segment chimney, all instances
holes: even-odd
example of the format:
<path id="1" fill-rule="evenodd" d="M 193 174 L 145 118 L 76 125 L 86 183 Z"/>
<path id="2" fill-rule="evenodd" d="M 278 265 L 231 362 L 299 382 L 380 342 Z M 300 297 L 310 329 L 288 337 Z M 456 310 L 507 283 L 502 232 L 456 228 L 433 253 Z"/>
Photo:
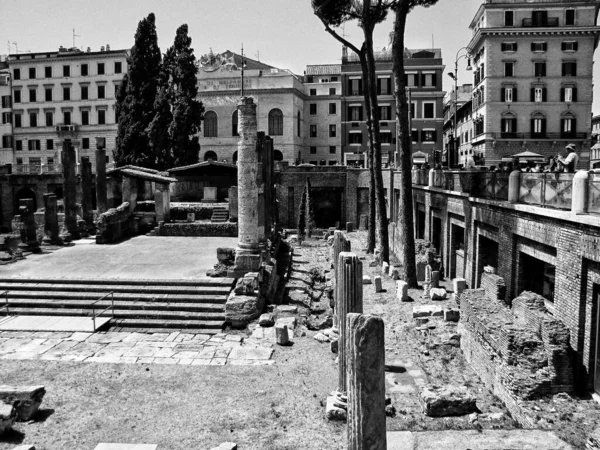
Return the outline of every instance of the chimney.
<path id="1" fill-rule="evenodd" d="M 110 46 L 108 43 L 106 46 L 106 51 L 110 51 Z"/>
<path id="2" fill-rule="evenodd" d="M 89 47 L 87 47 L 87 53 L 90 53 L 91 52 L 91 48 Z"/>
<path id="3" fill-rule="evenodd" d="M 102 45 L 100 51 L 103 52 L 105 51 L 105 47 L 103 46 Z"/>

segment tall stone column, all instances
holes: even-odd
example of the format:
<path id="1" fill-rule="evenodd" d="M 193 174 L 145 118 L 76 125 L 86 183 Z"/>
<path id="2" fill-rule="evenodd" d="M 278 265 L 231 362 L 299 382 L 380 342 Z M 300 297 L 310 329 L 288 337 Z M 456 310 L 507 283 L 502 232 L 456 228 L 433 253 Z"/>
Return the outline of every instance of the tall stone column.
<path id="1" fill-rule="evenodd" d="M 45 222 L 45 232 L 48 238 L 49 242 L 54 244 L 61 243 L 60 236 L 59 238 L 60 229 L 59 231 L 58 215 L 57 198 L 55 194 L 46 193 L 48 194 L 44 194 Z"/>
<path id="2" fill-rule="evenodd" d="M 96 168 L 96 197 L 97 211 L 98 215 L 107 211 L 107 191 L 106 168 L 106 152 L 104 146 L 104 138 L 96 138 L 96 142 L 97 148 L 95 152 Z"/>
<path id="3" fill-rule="evenodd" d="M 363 307 L 362 263 L 358 258 L 356 254 L 349 252 L 340 252 L 338 260 L 336 288 L 336 306 L 339 332 L 338 351 L 339 361 L 338 366 L 339 370 L 338 391 L 344 397 L 347 390 L 347 379 L 346 368 L 347 364 L 346 345 L 346 322 L 348 313 L 362 313 Z"/>
<path id="4" fill-rule="evenodd" d="M 162 222 L 169 222 L 170 218 L 170 195 L 169 186 L 170 185 L 156 182 L 155 187 L 156 185 L 155 196 L 155 205 L 156 219 L 157 223 Z"/>
<path id="5" fill-rule="evenodd" d="M 255 272 L 260 268 L 261 256 L 259 225 L 259 188 L 257 180 L 258 173 L 257 132 L 256 105 L 251 97 L 241 97 L 238 103 L 239 132 L 240 138 L 238 145 L 238 239 L 234 269 L 234 276 L 239 277 L 248 272 Z"/>
<path id="6" fill-rule="evenodd" d="M 384 323 L 381 318 L 369 315 L 355 314 L 348 314 L 346 351 L 348 360 L 348 419 L 347 423 L 348 443 L 348 450 L 383 450 L 387 449 L 385 403 L 385 358 Z"/>
<path id="7" fill-rule="evenodd" d="M 77 198 L 76 175 L 76 155 L 75 150 L 71 144 L 70 140 L 65 140 L 63 146 L 62 154 L 63 176 L 63 194 L 65 214 L 65 225 L 68 235 L 67 240 L 76 240 L 81 238 L 77 225 L 77 206 L 76 202 Z"/>
<path id="8" fill-rule="evenodd" d="M 86 224 L 87 229 L 89 234 L 95 234 L 95 229 L 93 209 L 92 188 L 93 179 L 92 172 L 92 165 L 88 156 L 81 156 L 81 175 L 82 197 L 81 203 L 82 209 L 82 217 Z"/>
<path id="9" fill-rule="evenodd" d="M 37 238 L 35 216 L 34 203 L 33 199 L 21 199 L 19 202 L 19 213 L 22 227 L 21 234 L 21 243 L 20 247 L 25 250 L 34 253 L 40 253 L 41 251 Z"/>
<path id="10" fill-rule="evenodd" d="M 334 233 L 334 239 L 332 247 L 332 255 L 331 255 L 334 267 L 334 302 L 337 302 L 337 291 L 336 289 L 338 276 L 337 271 L 339 254 L 342 252 L 351 252 L 351 243 L 345 237 L 342 231 L 336 230 Z M 337 310 L 336 312 L 333 317 L 333 323 L 332 327 L 334 331 L 339 331 L 338 322 Z"/>

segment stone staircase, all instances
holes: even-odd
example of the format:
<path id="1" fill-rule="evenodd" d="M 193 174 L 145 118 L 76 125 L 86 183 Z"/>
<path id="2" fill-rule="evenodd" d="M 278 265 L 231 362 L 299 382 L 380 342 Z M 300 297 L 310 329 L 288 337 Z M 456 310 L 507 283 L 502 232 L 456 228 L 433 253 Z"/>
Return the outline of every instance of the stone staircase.
<path id="1" fill-rule="evenodd" d="M 225 325 L 225 302 L 236 281 L 231 278 L 206 278 L 191 280 L 53 279 L 36 279 L 0 278 L 0 317 L 6 314 L 6 297 L 11 315 L 63 316 L 90 316 L 111 306 L 114 296 L 114 317 L 110 323 L 111 329 L 126 331 L 152 330 L 156 332 L 182 330 L 193 332 L 212 334 L 220 332 Z M 98 314 L 102 317 L 111 317 L 113 313 L 112 308 Z M 112 292 L 112 294 L 99 301 L 100 298 Z M 8 296 L 4 295 L 4 291 L 8 291 Z"/>
<path id="2" fill-rule="evenodd" d="M 229 213 L 227 209 L 228 208 L 220 207 L 216 207 L 218 208 L 214 208 L 212 213 L 211 222 L 221 223 L 223 222 L 227 222 L 229 218 Z"/>

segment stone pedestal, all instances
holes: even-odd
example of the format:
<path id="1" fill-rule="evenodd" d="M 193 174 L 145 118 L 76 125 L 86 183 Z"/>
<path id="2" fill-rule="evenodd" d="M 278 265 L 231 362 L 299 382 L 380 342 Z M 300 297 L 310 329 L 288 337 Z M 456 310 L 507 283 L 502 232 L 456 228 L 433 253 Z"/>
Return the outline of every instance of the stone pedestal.
<path id="1" fill-rule="evenodd" d="M 169 222 L 170 218 L 170 197 L 169 186 L 161 183 L 155 183 L 156 189 L 154 194 L 155 198 L 155 207 L 156 217 L 157 223 L 162 222 Z"/>
<path id="2" fill-rule="evenodd" d="M 575 214 L 587 214 L 588 192 L 588 184 L 589 176 L 587 171 L 583 170 L 579 170 L 574 176 L 573 180 L 572 193 L 572 205 L 571 212 Z"/>
<path id="3" fill-rule="evenodd" d="M 431 276 L 431 284 L 432 288 L 439 288 L 439 286 L 441 275 L 440 271 L 432 271 Z"/>
<path id="4" fill-rule="evenodd" d="M 44 228 L 48 243 L 59 244 L 62 242 L 59 236 L 60 230 L 59 228 L 58 215 L 57 198 L 55 194 L 44 194 L 44 203 L 45 211 L 44 216 L 45 224 Z"/>
<path id="5" fill-rule="evenodd" d="M 237 186 L 230 187 L 228 192 L 229 204 L 229 220 L 233 222 L 238 222 L 238 190 Z"/>
<path id="6" fill-rule="evenodd" d="M 88 156 L 83 156 L 81 159 L 81 174 L 82 196 L 81 204 L 82 210 L 82 217 L 86 225 L 88 233 L 95 234 L 95 230 L 93 209 L 92 188 L 93 179 L 92 174 L 92 165 Z"/>
<path id="7" fill-rule="evenodd" d="M 338 392 L 345 394 L 347 389 L 346 356 L 346 318 L 348 313 L 362 313 L 363 307 L 362 264 L 362 263 L 354 253 L 348 252 L 340 252 L 338 262 L 336 286 L 336 314 L 338 322 L 339 334 L 339 365 Z"/>
<path id="8" fill-rule="evenodd" d="M 357 450 L 383 450 L 387 449 L 386 436 L 385 391 L 385 358 L 384 323 L 381 318 L 369 315 L 355 314 L 348 314 L 347 323 L 347 335 L 346 348 L 348 376 L 348 422 L 347 426 L 348 438 L 348 449 Z"/>
<path id="9" fill-rule="evenodd" d="M 202 202 L 214 203 L 217 202 L 217 188 L 215 187 L 204 187 L 204 190 Z"/>
<path id="10" fill-rule="evenodd" d="M 123 176 L 122 185 L 122 203 L 129 203 L 130 212 L 133 213 L 137 205 L 137 180 L 128 176 Z"/>
<path id="11" fill-rule="evenodd" d="M 64 221 L 68 236 L 68 240 L 76 240 L 81 238 L 78 228 L 77 221 L 77 204 L 76 181 L 76 153 L 70 141 L 66 140 L 64 141 L 62 153 L 63 177 L 63 197 L 65 213 Z"/>
<path id="12" fill-rule="evenodd" d="M 97 148 L 95 152 L 96 168 L 96 196 L 97 212 L 99 215 L 107 211 L 107 190 L 106 167 L 106 152 L 104 148 Z"/>
<path id="13" fill-rule="evenodd" d="M 19 246 L 22 250 L 29 251 L 33 253 L 40 253 L 41 251 L 37 238 L 34 206 L 33 199 L 21 199 L 19 202 L 19 213 L 21 224 L 21 243 Z"/>
<path id="14" fill-rule="evenodd" d="M 511 203 L 518 203 L 520 195 L 520 181 L 521 171 L 517 170 L 512 171 L 509 176 L 508 195 L 508 201 Z"/>

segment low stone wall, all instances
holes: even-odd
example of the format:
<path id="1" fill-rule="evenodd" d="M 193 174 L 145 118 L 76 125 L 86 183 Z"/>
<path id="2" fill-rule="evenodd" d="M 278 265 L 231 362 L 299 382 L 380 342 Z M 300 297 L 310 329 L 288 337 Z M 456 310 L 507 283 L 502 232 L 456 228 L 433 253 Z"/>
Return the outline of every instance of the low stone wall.
<path id="1" fill-rule="evenodd" d="M 204 236 L 227 237 L 237 237 L 238 233 L 237 223 L 215 223 L 207 221 L 203 222 L 195 221 L 197 222 L 173 222 L 165 223 L 161 222 L 156 229 L 156 236 Z"/>
<path id="2" fill-rule="evenodd" d="M 484 382 L 505 404 L 515 419 L 525 427 L 535 426 L 534 416 L 527 410 L 527 401 L 562 392 L 573 392 L 572 366 L 569 354 L 569 332 L 565 325 L 545 311 L 543 297 L 531 292 L 524 292 L 512 301 L 513 307 L 512 311 L 499 301 L 488 297 L 485 289 L 465 290 L 461 295 L 461 319 L 459 325 L 459 331 L 461 335 L 461 347 L 466 359 Z"/>
<path id="3" fill-rule="evenodd" d="M 170 216 L 171 220 L 186 220 L 188 213 L 195 213 L 195 220 L 210 220 L 214 209 L 219 208 L 224 208 L 229 209 L 229 203 L 171 203 L 170 210 Z"/>
<path id="4" fill-rule="evenodd" d="M 128 202 L 123 202 L 119 207 L 110 209 L 98 217 L 95 222 L 96 228 L 96 244 L 106 244 L 118 241 L 133 234 L 133 223 L 130 205 Z"/>

